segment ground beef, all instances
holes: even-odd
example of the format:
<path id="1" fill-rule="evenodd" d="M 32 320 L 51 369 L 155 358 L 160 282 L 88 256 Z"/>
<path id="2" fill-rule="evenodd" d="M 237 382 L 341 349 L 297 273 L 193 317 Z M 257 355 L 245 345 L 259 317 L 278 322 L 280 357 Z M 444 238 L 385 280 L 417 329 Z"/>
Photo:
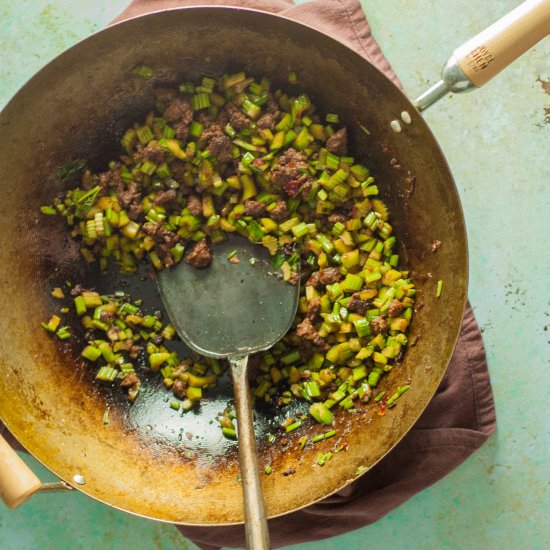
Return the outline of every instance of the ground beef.
<path id="1" fill-rule="evenodd" d="M 181 181 L 183 177 L 186 170 L 186 166 L 184 162 L 178 159 L 176 159 L 170 164 L 170 168 L 172 173 L 172 177 L 177 181 Z"/>
<path id="2" fill-rule="evenodd" d="M 354 293 L 351 297 L 347 305 L 348 311 L 361 315 L 365 315 L 366 311 L 368 307 L 368 301 L 361 299 L 359 293 Z"/>
<path id="3" fill-rule="evenodd" d="M 177 95 L 177 91 L 175 89 L 163 87 L 159 87 L 154 89 L 154 93 L 157 100 L 163 103 L 167 104 L 171 102 Z"/>
<path id="4" fill-rule="evenodd" d="M 190 253 L 186 257 L 186 262 L 190 264 L 192 267 L 199 268 L 204 268 L 210 265 L 212 258 L 212 253 L 205 238 L 197 242 L 194 246 Z"/>
<path id="5" fill-rule="evenodd" d="M 70 294 L 71 296 L 76 297 L 78 296 L 85 290 L 80 283 L 78 283 L 71 289 Z"/>
<path id="6" fill-rule="evenodd" d="M 147 160 L 157 165 L 163 162 L 164 158 L 164 150 L 160 146 L 154 145 L 149 145 L 144 148 L 139 146 L 134 156 L 135 162 L 141 162 Z"/>
<path id="7" fill-rule="evenodd" d="M 267 129 L 271 130 L 275 127 L 276 123 L 276 121 L 275 116 L 271 113 L 268 112 L 258 119 L 256 123 L 258 129 Z"/>
<path id="8" fill-rule="evenodd" d="M 288 186 L 303 176 L 303 172 L 307 170 L 308 165 L 306 161 L 307 158 L 304 152 L 297 152 L 294 148 L 290 148 L 282 154 L 272 172 L 271 177 L 273 182 L 288 192 L 289 187 Z M 298 190 L 298 186 L 296 186 L 295 192 L 290 194 L 295 194 Z M 300 182 L 304 183 L 305 181 Z"/>
<path id="9" fill-rule="evenodd" d="M 186 387 L 184 383 L 181 379 L 176 379 L 173 384 L 172 389 L 174 396 L 180 399 L 182 399 L 186 397 Z"/>
<path id="10" fill-rule="evenodd" d="M 341 223 L 345 223 L 349 218 L 344 215 L 345 214 L 339 213 L 332 213 L 328 218 L 328 222 L 331 223 L 336 223 L 340 222 Z"/>
<path id="11" fill-rule="evenodd" d="M 388 308 L 388 316 L 394 318 L 392 317 L 397 317 L 402 313 L 404 309 L 404 305 L 400 300 L 396 299 L 394 299 L 390 304 Z"/>
<path id="12" fill-rule="evenodd" d="M 296 330 L 296 335 L 301 339 L 305 340 L 316 348 L 316 349 L 324 351 L 329 347 L 325 341 L 319 334 L 312 324 L 309 318 L 306 317 L 301 323 L 297 325 Z"/>
<path id="13" fill-rule="evenodd" d="M 135 220 L 142 214 L 143 210 L 142 203 L 141 188 L 139 183 L 131 181 L 126 188 L 121 180 L 116 190 L 116 195 L 119 203 L 123 208 L 127 210 L 130 218 Z"/>
<path id="14" fill-rule="evenodd" d="M 175 189 L 171 189 L 169 190 L 157 192 L 154 200 L 155 204 L 164 205 L 176 205 L 177 193 Z"/>
<path id="15" fill-rule="evenodd" d="M 139 384 L 139 379 L 135 373 L 131 373 L 126 375 L 123 379 L 120 385 L 124 388 L 129 388 L 138 384 Z"/>
<path id="16" fill-rule="evenodd" d="M 201 111 L 198 116 L 198 121 L 203 127 L 207 127 L 211 125 L 213 122 L 213 118 L 211 114 L 205 111 Z"/>
<path id="17" fill-rule="evenodd" d="M 261 202 L 254 200 L 246 200 L 244 203 L 245 215 L 255 217 L 253 218 L 258 218 L 264 215 L 266 211 L 266 206 Z"/>
<path id="18" fill-rule="evenodd" d="M 99 320 L 104 322 L 115 319 L 116 315 L 112 312 L 101 310 L 99 316 Z"/>
<path id="19" fill-rule="evenodd" d="M 132 345 L 129 352 L 129 357 L 132 359 L 137 359 L 141 350 L 141 348 L 140 347 L 136 345 Z"/>
<path id="20" fill-rule="evenodd" d="M 341 280 L 342 276 L 336 268 L 327 268 L 319 270 L 319 280 L 322 285 L 327 285 L 335 283 Z"/>
<path id="21" fill-rule="evenodd" d="M 227 103 L 222 109 L 218 117 L 218 121 L 224 126 L 227 124 L 231 124 L 232 128 L 238 131 L 249 127 L 251 123 L 250 119 L 232 103 Z"/>
<path id="22" fill-rule="evenodd" d="M 305 175 L 299 179 L 300 187 L 299 193 L 305 200 L 309 200 L 309 196 L 312 188 L 313 186 L 313 181 L 309 176 Z"/>
<path id="23" fill-rule="evenodd" d="M 332 153 L 339 155 L 347 155 L 347 131 L 345 127 L 344 127 L 333 134 L 326 142 L 326 148 Z"/>
<path id="24" fill-rule="evenodd" d="M 278 200 L 275 207 L 269 213 L 272 219 L 279 222 L 284 221 L 288 216 L 288 210 L 286 201 L 282 200 Z"/>
<path id="25" fill-rule="evenodd" d="M 233 158 L 233 146 L 231 141 L 225 133 L 220 125 L 215 122 L 203 130 L 200 139 L 208 144 L 207 149 L 211 154 L 215 156 L 220 163 L 225 163 L 230 162 Z"/>
<path id="26" fill-rule="evenodd" d="M 220 134 L 212 138 L 207 148 L 210 153 L 215 156 L 220 163 L 226 163 L 230 162 L 233 158 L 233 146 L 231 141 L 227 135 L 223 134 Z"/>
<path id="27" fill-rule="evenodd" d="M 313 286 L 318 289 L 322 289 L 324 286 L 335 283 L 341 280 L 342 276 L 336 268 L 330 267 L 332 268 L 325 268 L 318 271 L 313 274 L 306 283 L 306 286 Z"/>
<path id="28" fill-rule="evenodd" d="M 373 318 L 370 322 L 370 327 L 374 334 L 378 334 L 382 333 L 386 331 L 388 327 L 388 325 L 386 321 L 383 317 L 378 316 Z"/>
<path id="29" fill-rule="evenodd" d="M 151 223 L 144 224 L 142 228 L 144 232 L 153 238 L 155 245 L 155 250 L 164 266 L 167 267 L 174 265 L 173 257 L 170 250 L 181 240 L 180 236 L 176 233 L 168 230 L 161 227 L 161 222 L 154 224 L 149 224 Z"/>
<path id="30" fill-rule="evenodd" d="M 88 190 L 98 185 L 101 189 L 100 195 L 103 195 L 105 190 L 109 188 L 115 188 L 119 187 L 122 183 L 122 178 L 120 174 L 120 165 L 116 164 L 114 168 L 106 172 L 100 173 L 97 179 L 93 178 L 90 179 L 88 185 L 83 185 L 83 189 Z"/>
<path id="31" fill-rule="evenodd" d="M 187 207 L 191 214 L 195 216 L 202 216 L 202 202 L 200 197 L 195 195 L 190 195 L 187 199 Z"/>
<path id="32" fill-rule="evenodd" d="M 179 139 L 185 139 L 188 134 L 188 128 L 193 119 L 193 109 L 190 100 L 186 97 L 177 96 L 171 101 L 164 112 L 164 117 L 174 128 L 176 137 Z"/>
<path id="33" fill-rule="evenodd" d="M 280 112 L 279 109 L 279 105 L 277 100 L 273 94 L 269 92 L 268 100 L 266 104 L 266 109 L 267 113 L 274 115 L 275 118 L 277 118 Z"/>
<path id="34" fill-rule="evenodd" d="M 308 304 L 307 311 L 307 315 L 306 313 L 307 318 L 314 322 L 318 321 L 320 318 L 320 311 L 321 305 L 319 297 L 313 297 Z"/>

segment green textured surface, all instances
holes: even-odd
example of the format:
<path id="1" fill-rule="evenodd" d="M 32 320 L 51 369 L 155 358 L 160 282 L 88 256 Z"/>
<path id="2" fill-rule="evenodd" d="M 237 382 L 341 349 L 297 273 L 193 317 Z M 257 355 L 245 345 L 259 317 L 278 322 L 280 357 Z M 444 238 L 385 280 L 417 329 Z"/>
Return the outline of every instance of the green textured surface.
<path id="1" fill-rule="evenodd" d="M 468 226 L 471 269 L 470 297 L 484 334 L 497 408 L 498 430 L 488 443 L 455 471 L 372 526 L 330 540 L 294 547 L 306 550 L 359 549 L 390 546 L 401 549 L 475 548 L 550 548 L 550 459 L 546 403 L 550 394 L 549 368 L 550 280 L 549 242 L 550 238 L 550 168 L 550 125 L 545 123 L 545 111 L 550 102 L 539 79 L 549 81 L 550 42 L 547 38 L 484 88 L 469 95 L 446 98 L 425 114 L 447 157 L 459 187 Z M 4 550 L 124 548 L 143 549 L 174 549 L 197 548 L 183 539 L 172 526 L 143 520 L 111 509 L 76 493 L 39 495 L 15 512 L 0 506 L 0 548 Z M 441 65 L 453 48 L 515 6 L 518 1 L 435 0 L 363 0 L 373 31 L 411 96 L 417 95 L 438 76 Z M 127 0 L 20 0 L 16 2 L 0 1 L 0 103 L 1 107 L 30 76 L 65 48 L 102 27 L 126 5 Z M 44 469 L 28 459 L 43 480 L 54 480 Z"/>

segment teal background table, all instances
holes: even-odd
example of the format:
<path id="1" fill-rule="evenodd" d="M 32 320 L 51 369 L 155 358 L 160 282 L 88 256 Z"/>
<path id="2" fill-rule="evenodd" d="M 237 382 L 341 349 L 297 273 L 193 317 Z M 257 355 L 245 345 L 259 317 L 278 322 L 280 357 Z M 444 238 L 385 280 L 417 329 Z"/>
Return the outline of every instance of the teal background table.
<path id="1" fill-rule="evenodd" d="M 550 41 L 548 37 L 486 86 L 472 94 L 445 98 L 425 114 L 447 157 L 461 195 L 467 223 L 470 252 L 470 298 L 483 331 L 497 408 L 498 431 L 482 449 L 440 482 L 415 497 L 372 526 L 325 541 L 292 547 L 301 550 L 356 550 L 379 547 L 432 550 L 441 548 L 500 549 L 550 549 L 550 456 L 548 408 L 550 393 L 550 243 Z M 0 550 L 160 549 L 169 550 L 197 548 L 181 537 L 173 526 L 140 519 L 104 506 L 78 493 L 39 495 L 14 512 L 0 505 Z M 445 58 L 458 45 L 514 7 L 520 0 L 442 0 L 361 0 L 375 35 L 411 97 L 416 96 L 437 79 Z M 128 0 L 0 0 L 0 108 L 28 78 L 58 53 L 102 27 L 124 8 Z M 33 459 L 26 460 L 45 481 L 55 479 Z"/>

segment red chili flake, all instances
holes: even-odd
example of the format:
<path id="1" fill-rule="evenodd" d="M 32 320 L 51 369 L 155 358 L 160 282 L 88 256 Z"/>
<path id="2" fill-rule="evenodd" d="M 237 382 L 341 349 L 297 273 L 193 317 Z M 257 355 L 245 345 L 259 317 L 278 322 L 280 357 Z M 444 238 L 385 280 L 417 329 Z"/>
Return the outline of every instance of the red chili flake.
<path id="1" fill-rule="evenodd" d="M 349 445 L 350 447 L 349 443 L 343 443 L 342 445 L 342 449 L 345 453 L 346 452 L 349 450 Z"/>
<path id="2" fill-rule="evenodd" d="M 255 158 L 252 162 L 253 165 L 260 168 L 263 166 L 263 162 L 262 159 L 258 158 Z"/>
<path id="3" fill-rule="evenodd" d="M 385 404 L 381 403 L 379 406 L 378 415 L 383 416 L 386 414 L 387 407 Z"/>
<path id="4" fill-rule="evenodd" d="M 283 186 L 284 191 L 290 196 L 292 196 L 296 195 L 299 189 L 300 181 L 296 179 L 289 182 Z"/>

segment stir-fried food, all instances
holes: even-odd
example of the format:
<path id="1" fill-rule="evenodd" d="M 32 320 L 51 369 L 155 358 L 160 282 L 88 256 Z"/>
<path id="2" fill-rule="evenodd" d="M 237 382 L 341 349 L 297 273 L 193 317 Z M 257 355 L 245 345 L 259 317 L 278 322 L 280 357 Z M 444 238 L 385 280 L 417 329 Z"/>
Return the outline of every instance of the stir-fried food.
<path id="1" fill-rule="evenodd" d="M 178 87 L 156 88 L 156 109 L 122 135 L 123 154 L 101 174 L 84 171 L 81 184 L 42 209 L 43 213 L 64 216 L 72 236 L 79 241 L 84 260 L 105 270 L 114 261 L 123 275 L 135 273 L 140 262 L 149 262 L 159 271 L 182 261 L 199 270 L 210 266 L 213 246 L 225 240 L 228 233 L 237 232 L 271 252 L 274 268 L 282 271 L 285 280 L 295 284 L 301 267 L 301 296 L 294 326 L 276 346 L 254 358 L 257 367 L 253 390 L 256 399 L 283 406 L 297 399 L 309 401 L 309 412 L 316 421 L 330 426 L 335 408 L 352 409 L 371 398 L 383 375 L 400 362 L 407 343 L 406 333 L 412 316 L 415 289 L 407 271 L 401 268 L 387 206 L 378 197 L 379 189 L 367 167 L 349 155 L 347 127 L 340 125 L 338 114 L 319 114 L 307 94 L 291 96 L 281 90 L 272 91 L 268 79 L 258 81 L 239 72 L 216 80 L 205 76 L 198 86 L 187 81 Z M 140 380 L 133 360 L 145 349 L 151 370 L 159 372 L 174 395 L 171 407 L 189 409 L 203 397 L 203 389 L 214 384 L 222 369 L 215 360 L 180 359 L 165 343 L 175 336 L 173 328 L 122 293 L 106 296 L 78 287 L 73 292 L 73 305 L 88 336 L 82 356 L 98 366 L 97 379 L 109 383 L 118 379 L 132 401 L 138 397 Z M 55 316 L 43 326 L 61 339 L 69 339 L 72 329 Z M 391 407 L 408 386 L 391 393 L 379 392 L 375 398 Z M 230 411 L 226 411 L 219 421 L 227 437 L 236 434 Z M 296 429 L 302 421 L 291 417 L 285 431 Z"/>

